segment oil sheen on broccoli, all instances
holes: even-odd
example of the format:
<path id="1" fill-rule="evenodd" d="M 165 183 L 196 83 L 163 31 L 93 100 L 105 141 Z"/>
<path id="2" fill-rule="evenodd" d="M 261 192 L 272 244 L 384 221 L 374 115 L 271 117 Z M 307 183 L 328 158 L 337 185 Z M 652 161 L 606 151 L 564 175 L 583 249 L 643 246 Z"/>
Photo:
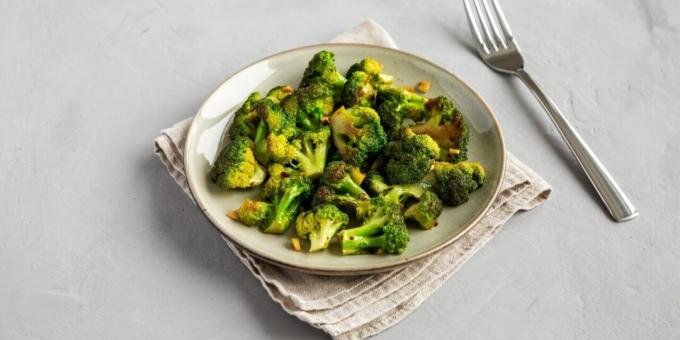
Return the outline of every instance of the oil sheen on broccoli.
<path id="1" fill-rule="evenodd" d="M 328 248 L 331 240 L 337 232 L 346 226 L 349 221 L 349 217 L 335 206 L 330 204 L 315 206 L 313 210 L 300 213 L 297 218 L 295 226 L 297 235 L 302 239 L 308 239 L 310 243 L 309 253 L 322 250 Z"/>

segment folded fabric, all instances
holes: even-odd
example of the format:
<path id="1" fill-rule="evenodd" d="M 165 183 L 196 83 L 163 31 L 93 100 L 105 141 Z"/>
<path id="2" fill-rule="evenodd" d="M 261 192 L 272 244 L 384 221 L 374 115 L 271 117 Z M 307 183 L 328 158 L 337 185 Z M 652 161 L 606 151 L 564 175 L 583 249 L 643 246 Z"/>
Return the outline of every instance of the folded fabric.
<path id="1" fill-rule="evenodd" d="M 431 256 L 390 272 L 360 276 L 328 277 L 302 273 L 279 267 L 258 259 L 225 238 L 227 245 L 261 283 L 271 298 L 278 302 L 285 311 L 339 339 L 357 339 L 372 336 L 397 323 L 416 308 L 450 278 L 473 255 L 493 238 L 507 220 L 520 210 L 529 210 L 543 203 L 549 196 L 551 189 L 549 184 L 508 152 L 505 177 L 499 195 L 486 215 L 462 237 L 452 244 Z M 164 130 L 154 141 L 155 151 L 173 178 L 193 201 L 185 176 L 183 161 L 184 142 L 191 123 L 191 117 Z M 370 19 L 335 38 L 330 42 L 358 42 L 396 48 L 395 42 L 381 26 Z"/>

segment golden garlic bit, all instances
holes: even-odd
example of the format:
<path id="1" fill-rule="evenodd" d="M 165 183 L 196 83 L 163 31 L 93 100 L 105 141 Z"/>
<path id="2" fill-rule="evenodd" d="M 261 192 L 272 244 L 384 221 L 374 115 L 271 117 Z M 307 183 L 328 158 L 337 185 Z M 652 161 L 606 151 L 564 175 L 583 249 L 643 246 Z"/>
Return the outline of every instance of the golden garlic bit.
<path id="1" fill-rule="evenodd" d="M 431 85 L 430 82 L 426 81 L 423 81 L 419 82 L 416 88 L 419 92 L 423 93 L 427 93 L 429 90 Z"/>
<path id="2" fill-rule="evenodd" d="M 292 249 L 299 252 L 300 250 L 301 252 L 300 240 L 296 237 L 292 237 L 291 239 L 291 243 Z"/>

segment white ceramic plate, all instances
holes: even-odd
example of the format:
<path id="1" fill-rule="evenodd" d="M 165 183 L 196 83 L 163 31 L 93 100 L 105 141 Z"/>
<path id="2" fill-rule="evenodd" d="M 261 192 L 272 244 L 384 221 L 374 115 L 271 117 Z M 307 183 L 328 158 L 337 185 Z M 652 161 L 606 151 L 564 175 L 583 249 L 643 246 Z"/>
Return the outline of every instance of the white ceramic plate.
<path id="1" fill-rule="evenodd" d="M 499 125 L 492 111 L 479 95 L 460 79 L 444 69 L 422 58 L 397 50 L 361 44 L 324 44 L 298 48 L 282 52 L 253 63 L 230 77 L 210 95 L 196 114 L 186 140 L 185 151 L 185 164 L 188 183 L 196 201 L 204 213 L 224 236 L 263 259 L 281 266 L 318 274 L 337 275 L 358 274 L 389 270 L 426 256 L 451 243 L 461 236 L 484 215 L 498 193 L 504 173 L 505 159 L 504 143 Z M 385 65 L 384 72 L 395 76 L 395 85 L 411 85 L 423 80 L 429 80 L 432 86 L 427 96 L 445 95 L 451 98 L 467 119 L 471 136 L 468 159 L 483 163 L 487 173 L 487 180 L 484 186 L 472 194 L 468 202 L 456 208 L 445 208 L 439 220 L 439 226 L 427 231 L 412 228 L 410 245 L 402 255 L 364 255 L 342 256 L 336 246 L 327 251 L 315 253 L 296 252 L 291 250 L 289 236 L 263 234 L 256 228 L 249 228 L 226 217 L 225 212 L 236 209 L 245 198 L 256 196 L 260 190 L 223 192 L 208 180 L 207 174 L 217 154 L 228 138 L 224 133 L 235 112 L 250 93 L 254 91 L 265 93 L 274 86 L 288 84 L 297 87 L 307 63 L 315 53 L 324 49 L 335 53 L 337 67 L 343 74 L 350 65 L 368 56 L 378 59 Z"/>

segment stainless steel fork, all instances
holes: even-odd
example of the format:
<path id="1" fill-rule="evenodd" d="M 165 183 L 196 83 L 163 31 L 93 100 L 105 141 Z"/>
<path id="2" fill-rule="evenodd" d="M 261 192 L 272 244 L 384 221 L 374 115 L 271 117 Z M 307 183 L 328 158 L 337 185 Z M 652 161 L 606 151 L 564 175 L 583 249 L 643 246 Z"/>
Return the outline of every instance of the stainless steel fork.
<path id="1" fill-rule="evenodd" d="M 613 218 L 618 222 L 630 220 L 638 216 L 637 210 L 600 161 L 554 103 L 524 69 L 524 62 L 518 45 L 511 32 L 508 24 L 497 0 L 490 0 L 491 7 L 488 0 L 463 0 L 472 35 L 477 44 L 478 52 L 486 64 L 497 71 L 514 75 L 520 78 L 531 91 L 546 111 L 608 209 Z"/>

